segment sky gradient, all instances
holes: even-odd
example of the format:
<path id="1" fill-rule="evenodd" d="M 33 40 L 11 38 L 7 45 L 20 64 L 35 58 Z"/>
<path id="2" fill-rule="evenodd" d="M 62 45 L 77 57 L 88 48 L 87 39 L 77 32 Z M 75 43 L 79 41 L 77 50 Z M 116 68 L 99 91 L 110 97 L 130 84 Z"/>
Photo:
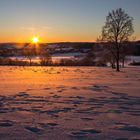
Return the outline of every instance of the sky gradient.
<path id="1" fill-rule="evenodd" d="M 89 42 L 96 41 L 97 36 L 98 37 L 105 22 L 105 18 L 108 14 L 108 12 L 112 10 L 117 8 L 121 8 L 125 9 L 126 13 L 127 13 L 134 18 L 134 28 L 135 32 L 133 36 L 137 36 L 136 37 L 138 41 L 140 38 L 140 15 L 139 17 L 140 9 L 140 0 L 0 0 L 0 42 L 29 42 L 33 36 L 39 36 L 42 43 L 43 42 L 63 42 L 67 41 L 78 42 Z"/>

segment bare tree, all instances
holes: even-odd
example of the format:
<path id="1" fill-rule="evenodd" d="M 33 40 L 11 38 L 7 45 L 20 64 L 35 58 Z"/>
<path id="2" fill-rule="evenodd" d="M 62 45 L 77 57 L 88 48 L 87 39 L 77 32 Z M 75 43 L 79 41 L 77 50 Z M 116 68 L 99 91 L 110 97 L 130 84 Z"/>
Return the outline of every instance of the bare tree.
<path id="1" fill-rule="evenodd" d="M 36 53 L 36 48 L 34 44 L 28 44 L 23 48 L 22 52 L 23 50 L 23 55 L 27 57 L 28 60 L 29 58 L 29 64 L 31 67 L 32 63 L 32 59 L 36 56 L 37 51 Z"/>
<path id="2" fill-rule="evenodd" d="M 42 48 L 40 50 L 39 56 L 40 54 L 40 63 L 42 66 L 51 65 L 52 63 L 52 58 L 50 53 L 48 53 L 50 52 Z"/>
<path id="3" fill-rule="evenodd" d="M 111 11 L 113 12 L 109 12 L 108 16 L 106 18 L 106 22 L 102 29 L 102 39 L 106 42 L 110 43 L 112 45 L 108 45 L 110 46 L 109 49 L 115 59 L 116 63 L 116 71 L 120 71 L 119 65 L 120 59 L 120 53 L 121 47 L 123 43 L 124 42 L 128 41 L 130 36 L 132 35 L 134 31 L 133 26 L 133 22 L 132 24 L 133 18 L 128 15 L 125 11 L 120 8 L 119 9 L 113 10 Z"/>

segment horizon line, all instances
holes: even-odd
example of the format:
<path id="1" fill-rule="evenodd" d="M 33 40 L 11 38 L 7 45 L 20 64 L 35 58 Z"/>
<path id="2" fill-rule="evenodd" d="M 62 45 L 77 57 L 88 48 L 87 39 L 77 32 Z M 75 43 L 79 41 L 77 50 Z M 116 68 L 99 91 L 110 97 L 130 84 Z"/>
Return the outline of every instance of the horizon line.
<path id="1" fill-rule="evenodd" d="M 51 44 L 64 43 L 99 43 L 96 41 L 76 41 L 78 42 L 74 41 L 62 41 L 58 42 L 41 42 L 37 44 Z M 32 42 L 30 42 L 0 42 L 0 44 L 28 44 Z M 130 42 L 135 42 L 140 41 L 140 39 L 132 41 L 130 39 Z"/>

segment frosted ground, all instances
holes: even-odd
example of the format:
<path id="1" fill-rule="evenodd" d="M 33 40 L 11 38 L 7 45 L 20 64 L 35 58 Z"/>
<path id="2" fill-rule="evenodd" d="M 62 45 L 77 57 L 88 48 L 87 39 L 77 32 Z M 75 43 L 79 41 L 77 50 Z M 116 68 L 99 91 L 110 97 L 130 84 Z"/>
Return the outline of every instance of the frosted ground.
<path id="1" fill-rule="evenodd" d="M 131 67 L 122 69 L 122 71 L 118 73 L 109 68 L 85 67 L 12 67 L 2 66 L 0 69 L 0 140 L 73 140 L 139 140 L 140 138 L 140 67 Z"/>

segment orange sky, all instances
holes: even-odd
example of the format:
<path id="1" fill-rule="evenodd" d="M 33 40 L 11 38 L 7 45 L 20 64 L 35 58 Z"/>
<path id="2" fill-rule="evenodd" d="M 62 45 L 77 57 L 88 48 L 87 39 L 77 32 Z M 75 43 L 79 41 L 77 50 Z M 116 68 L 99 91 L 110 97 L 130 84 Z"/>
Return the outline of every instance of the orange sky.
<path id="1" fill-rule="evenodd" d="M 125 10 L 128 14 L 134 18 L 134 25 L 135 31 L 134 35 L 140 41 L 140 20 L 139 16 L 140 10 L 139 6 L 140 4 L 140 0 L 105 0 L 107 1 L 101 0 L 4 0 L 0 2 L 0 42 L 17 42 L 21 43 L 30 42 L 33 36 L 39 36 L 41 42 L 67 42 L 65 41 L 74 42 L 91 42 L 96 41 L 97 37 L 101 34 L 102 26 L 104 25 L 106 16 L 107 16 L 109 11 L 120 7 Z"/>

